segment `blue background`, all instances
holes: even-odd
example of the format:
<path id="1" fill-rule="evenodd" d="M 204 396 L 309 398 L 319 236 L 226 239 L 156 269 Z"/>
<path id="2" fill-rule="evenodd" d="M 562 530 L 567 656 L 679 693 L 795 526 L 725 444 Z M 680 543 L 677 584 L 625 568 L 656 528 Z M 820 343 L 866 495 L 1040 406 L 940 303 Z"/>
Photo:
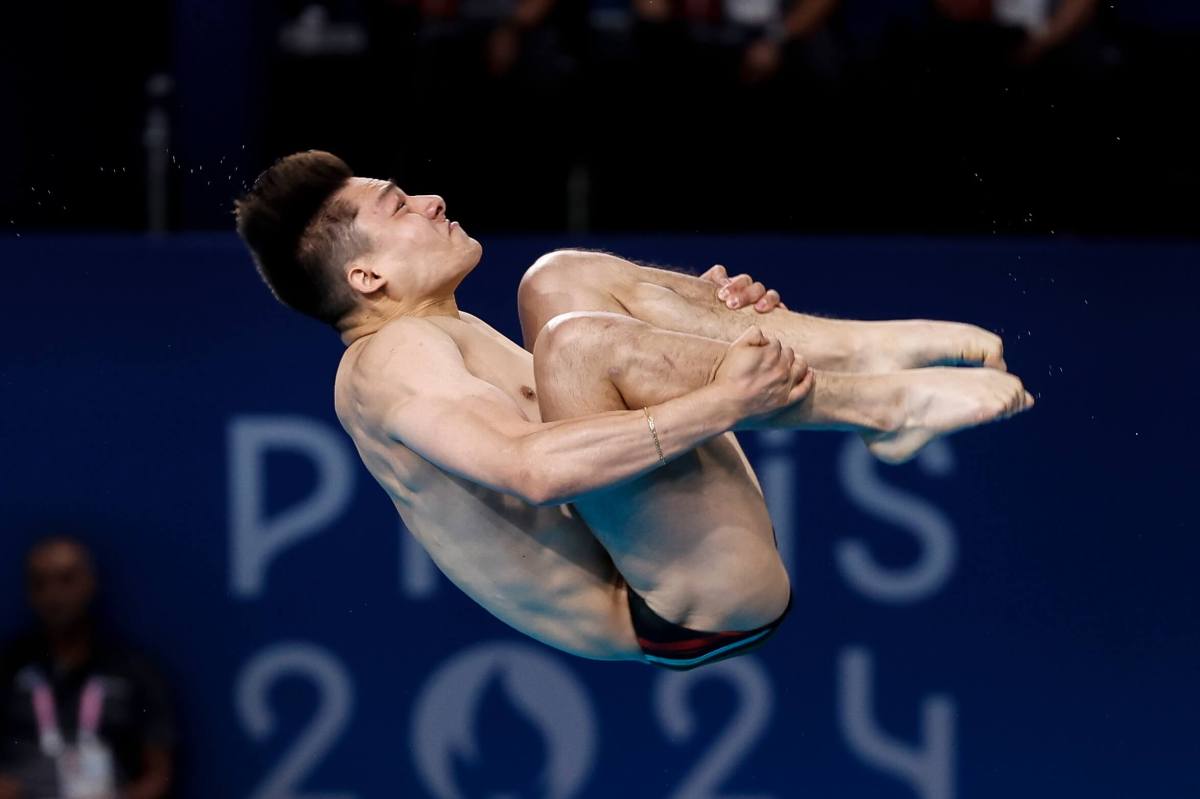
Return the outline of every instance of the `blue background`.
<path id="1" fill-rule="evenodd" d="M 870 473 L 896 491 L 878 507 L 862 502 L 844 476 L 858 445 L 832 433 L 740 437 L 760 473 L 773 470 L 767 500 L 784 512 L 796 600 L 791 619 L 742 671 L 700 670 L 685 678 L 635 663 L 597 663 L 565 656 L 510 631 L 440 578 L 430 593 L 404 589 L 402 531 L 388 500 L 356 461 L 353 499 L 345 513 L 271 562 L 260 597 L 239 597 L 231 587 L 228 429 L 234 417 L 296 416 L 338 431 L 330 392 L 341 346 L 333 333 L 274 304 L 233 236 L 26 237 L 0 241 L 4 267 L 0 507 L 0 629 L 10 633 L 26 622 L 20 559 L 35 532 L 55 523 L 80 533 L 98 552 L 107 618 L 158 662 L 174 687 L 184 741 L 184 797 L 250 797 L 308 729 L 325 694 L 311 678 L 283 675 L 264 694 L 276 725 L 258 738 L 239 714 L 235 692 L 249 665 L 281 642 L 313 646 L 344 675 L 354 702 L 327 750 L 305 758 L 304 796 L 437 796 L 414 760 L 413 709 L 435 672 L 479 643 L 508 641 L 564 673 L 585 697 L 598 739 L 575 797 L 667 797 L 704 763 L 750 705 L 768 713 L 764 728 L 749 732 L 708 796 L 1188 797 L 1200 795 L 1199 687 L 1195 410 L 1198 406 L 1196 245 L 1105 241 L 644 237 L 487 239 L 484 260 L 459 291 L 460 304 L 519 342 L 514 289 L 525 266 L 554 246 L 598 246 L 635 259 L 702 270 L 718 261 L 778 288 L 791 309 L 852 318 L 930 317 L 972 321 L 1004 335 L 1010 367 L 1039 398 L 1032 414 L 953 437 L 923 460 Z M 489 679 L 472 716 L 477 756 L 449 755 L 462 797 L 548 797 L 540 771 L 556 745 L 500 679 Z M 873 721 L 896 739 L 919 746 L 921 703 L 940 694 L 954 707 L 952 770 L 942 789 L 916 788 L 863 756 L 839 721 L 846 677 L 839 665 L 853 648 L 872 662 Z M 904 510 L 915 502 L 949 521 L 958 556 L 944 583 L 919 601 L 886 604 L 864 594 L 837 564 L 838 546 L 861 540 L 880 566 L 903 570 L 922 556 Z M 298 503 L 313 490 L 316 472 L 304 458 L 279 452 L 266 460 L 268 512 Z M 659 690 L 683 678 L 698 727 L 674 741 L 654 706 Z M 756 705 L 737 692 L 752 683 L 769 689 Z"/>

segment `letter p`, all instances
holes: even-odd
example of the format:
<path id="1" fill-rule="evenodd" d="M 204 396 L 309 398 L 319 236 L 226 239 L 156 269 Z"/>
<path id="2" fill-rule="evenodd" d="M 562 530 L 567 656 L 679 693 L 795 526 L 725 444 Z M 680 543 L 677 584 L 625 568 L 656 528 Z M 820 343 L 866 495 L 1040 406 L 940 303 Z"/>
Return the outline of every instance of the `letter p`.
<path id="1" fill-rule="evenodd" d="M 254 598 L 262 593 L 266 570 L 273 559 L 300 540 L 312 536 L 344 510 L 350 499 L 353 486 L 352 464 L 339 437 L 319 422 L 302 417 L 286 416 L 238 416 L 231 421 L 227 431 L 230 520 L 231 591 L 239 598 Z M 310 458 L 317 470 L 316 488 L 308 497 L 269 518 L 265 516 L 266 493 L 265 454 L 271 449 L 296 452 Z"/>

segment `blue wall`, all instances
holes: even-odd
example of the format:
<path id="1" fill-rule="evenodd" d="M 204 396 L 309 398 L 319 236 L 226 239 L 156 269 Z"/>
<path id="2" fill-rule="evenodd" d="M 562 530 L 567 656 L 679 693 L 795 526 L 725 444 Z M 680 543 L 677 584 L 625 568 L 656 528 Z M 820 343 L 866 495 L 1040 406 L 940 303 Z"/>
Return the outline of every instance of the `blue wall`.
<path id="1" fill-rule="evenodd" d="M 758 654 L 685 674 L 570 658 L 515 634 L 455 590 L 412 547 L 383 493 L 359 465 L 332 412 L 331 383 L 341 347 L 334 334 L 273 304 L 234 238 L 25 238 L 0 241 L 7 282 L 3 304 L 0 629 L 11 632 L 25 622 L 19 561 L 34 529 L 47 520 L 73 525 L 98 550 L 108 616 L 161 664 L 175 688 L 184 733 L 186 798 L 311 796 L 626 797 L 1175 797 L 1200 795 L 1194 715 L 1200 709 L 1195 468 L 1197 248 L 1184 245 L 1056 241 L 839 240 L 776 238 L 496 239 L 461 291 L 460 304 L 518 340 L 514 287 L 526 264 L 553 246 L 586 244 L 642 259 L 703 269 L 717 260 L 779 288 L 791 308 L 861 318 L 932 317 L 969 320 L 1004 334 L 1010 364 L 1040 399 L 1033 414 L 951 438 L 902 468 L 875 464 L 855 441 L 836 434 L 747 435 L 742 438 L 764 484 L 796 591 L 795 611 L 777 637 Z M 253 450 L 250 438 L 276 428 L 285 434 L 275 449 Z M 310 513 L 287 529 L 296 508 Z"/>

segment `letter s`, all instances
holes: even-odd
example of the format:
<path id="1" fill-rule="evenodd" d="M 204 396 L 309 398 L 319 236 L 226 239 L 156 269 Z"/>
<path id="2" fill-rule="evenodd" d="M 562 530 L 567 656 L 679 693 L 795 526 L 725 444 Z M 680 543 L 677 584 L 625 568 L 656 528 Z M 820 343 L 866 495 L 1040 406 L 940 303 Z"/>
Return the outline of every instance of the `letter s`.
<path id="1" fill-rule="evenodd" d="M 952 523 L 942 512 L 931 504 L 883 482 L 875 472 L 875 460 L 856 437 L 848 438 L 840 454 L 838 467 L 840 479 L 848 495 L 865 513 L 907 529 L 916 538 L 922 552 L 914 564 L 902 569 L 882 567 L 874 560 L 865 544 L 858 540 L 840 540 L 835 547 L 835 559 L 844 579 L 862 594 L 882 603 L 895 604 L 916 602 L 938 591 L 952 573 L 957 555 L 956 537 Z M 953 454 L 945 440 L 934 440 L 918 454 L 918 463 L 925 472 L 940 476 L 948 475 L 953 469 Z"/>

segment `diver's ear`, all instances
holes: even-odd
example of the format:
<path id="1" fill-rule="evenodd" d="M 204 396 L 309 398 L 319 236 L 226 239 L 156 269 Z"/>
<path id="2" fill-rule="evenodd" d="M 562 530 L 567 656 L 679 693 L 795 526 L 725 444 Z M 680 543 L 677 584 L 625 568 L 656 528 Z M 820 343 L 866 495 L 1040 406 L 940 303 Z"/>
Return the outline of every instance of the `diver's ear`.
<path id="1" fill-rule="evenodd" d="M 347 279 L 353 289 L 363 294 L 372 294 L 386 286 L 387 278 L 373 270 L 370 263 L 365 260 L 356 260 L 348 265 Z"/>

